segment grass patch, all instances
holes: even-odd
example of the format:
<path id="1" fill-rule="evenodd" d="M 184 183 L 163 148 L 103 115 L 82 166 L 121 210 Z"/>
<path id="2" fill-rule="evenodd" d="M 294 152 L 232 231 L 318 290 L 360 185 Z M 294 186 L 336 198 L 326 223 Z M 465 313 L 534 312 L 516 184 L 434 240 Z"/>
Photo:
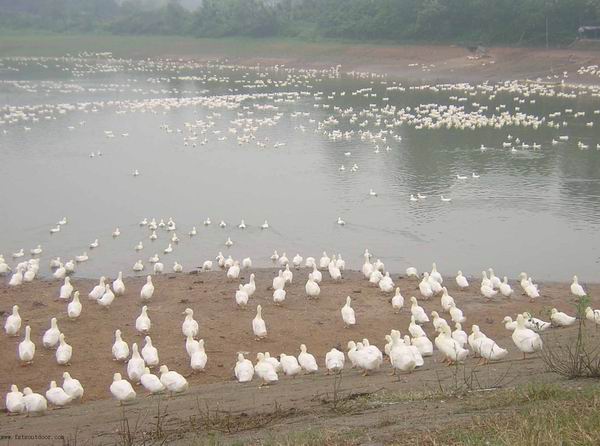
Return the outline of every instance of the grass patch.
<path id="1" fill-rule="evenodd" d="M 516 445 L 600 445 L 600 389 L 589 387 L 582 390 L 566 389 L 556 385 L 546 385 L 540 384 L 527 386 L 510 392 L 499 392 L 479 409 L 491 409 L 499 407 L 515 407 L 515 410 L 502 414 L 485 414 L 480 417 L 475 417 L 471 426 L 454 427 L 422 435 L 419 444 L 428 445 Z"/>

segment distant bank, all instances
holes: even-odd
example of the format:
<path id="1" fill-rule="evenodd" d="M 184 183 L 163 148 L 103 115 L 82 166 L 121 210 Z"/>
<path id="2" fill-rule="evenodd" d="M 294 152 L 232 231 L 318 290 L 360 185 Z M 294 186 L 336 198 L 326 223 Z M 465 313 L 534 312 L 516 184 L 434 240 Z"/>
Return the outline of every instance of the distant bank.
<path id="1" fill-rule="evenodd" d="M 388 43 L 371 44 L 331 41 L 310 42 L 290 39 L 260 38 L 199 38 L 168 36 L 125 36 L 85 34 L 77 35 L 7 33 L 0 35 L 0 57 L 35 56 L 63 56 L 67 54 L 110 52 L 116 57 L 129 58 L 163 57 L 174 58 L 190 58 L 210 60 L 225 59 L 232 63 L 245 64 L 261 63 L 268 65 L 282 64 L 295 67 L 324 68 L 341 64 L 343 71 L 358 71 L 382 74 L 407 80 L 480 82 L 485 80 L 496 81 L 543 78 L 543 80 L 552 81 L 548 76 L 563 74 L 564 70 L 570 73 L 569 82 L 600 83 L 599 77 L 576 74 L 579 67 L 600 64 L 600 53 L 594 44 L 562 49 L 520 48 L 501 47 L 483 48 L 467 48 L 455 45 L 403 45 Z"/>

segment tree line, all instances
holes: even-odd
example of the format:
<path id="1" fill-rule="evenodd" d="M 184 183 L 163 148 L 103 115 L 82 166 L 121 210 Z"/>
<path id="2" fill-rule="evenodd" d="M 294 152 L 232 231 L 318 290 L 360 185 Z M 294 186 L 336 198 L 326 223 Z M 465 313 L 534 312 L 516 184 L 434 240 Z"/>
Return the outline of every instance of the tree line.
<path id="1" fill-rule="evenodd" d="M 579 26 L 600 24 L 600 0 L 203 0 L 201 6 L 193 11 L 186 9 L 176 0 L 168 0 L 160 6 L 150 7 L 140 0 L 126 0 L 121 3 L 111 0 L 0 0 L 0 30 L 44 30 L 56 32 L 106 32 L 116 34 L 153 34 L 207 37 L 241 36 L 262 37 L 289 37 L 314 40 L 322 38 L 349 39 L 362 41 L 433 42 L 452 42 L 464 44 L 485 44 L 534 45 L 544 44 L 547 37 L 550 44 L 564 44 L 574 41 Z"/>

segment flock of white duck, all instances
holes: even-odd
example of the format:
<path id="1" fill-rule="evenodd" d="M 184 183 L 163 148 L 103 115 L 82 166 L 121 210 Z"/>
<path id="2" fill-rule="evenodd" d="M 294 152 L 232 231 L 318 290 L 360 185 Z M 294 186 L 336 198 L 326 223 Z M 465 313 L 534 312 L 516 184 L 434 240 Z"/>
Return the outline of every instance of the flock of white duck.
<path id="1" fill-rule="evenodd" d="M 431 271 L 420 275 L 414 267 L 407 268 L 406 276 L 418 280 L 418 292 L 426 302 L 434 296 L 440 296 L 441 309 L 450 316 L 449 322 L 436 311 L 427 312 L 414 295 L 410 299 L 411 321 L 404 336 L 396 328 L 385 336 L 386 343 L 382 351 L 366 339 L 348 342 L 346 353 L 334 347 L 325 355 L 324 362 L 327 373 L 338 373 L 346 367 L 346 355 L 352 367 L 363 371 L 364 376 L 382 367 L 386 355 L 394 373 L 410 372 L 424 365 L 424 358 L 431 357 L 436 347 L 448 364 L 463 362 L 471 353 L 481 358 L 484 363 L 503 359 L 509 352 L 483 333 L 477 325 L 473 325 L 470 336 L 461 328 L 467 318 L 443 284 L 444 280 L 434 263 Z M 115 373 L 109 391 L 121 403 L 132 401 L 138 396 L 133 384 L 140 385 L 150 394 L 162 393 L 177 394 L 185 392 L 189 387 L 185 376 L 160 363 L 158 351 L 149 335 L 152 324 L 147 305 L 155 294 L 151 275 L 138 294 L 143 305 L 135 323 L 136 330 L 144 336 L 144 346 L 140 349 L 136 342 L 129 346 L 117 328 L 112 349 L 113 360 L 126 363 L 126 378 L 120 373 Z M 292 269 L 298 271 L 303 267 L 309 270 L 304 290 L 308 299 L 318 299 L 324 270 L 334 282 L 342 280 L 345 263 L 340 254 L 330 257 L 325 253 L 318 259 L 297 254 L 290 261 L 285 253 L 279 255 L 276 250 L 271 257 L 272 262 L 281 268 L 272 283 L 274 305 L 284 305 L 286 297 L 285 286 L 295 278 Z M 302 343 L 298 356 L 281 353 L 277 358 L 266 352 L 257 353 L 255 365 L 240 352 L 234 367 L 234 376 L 240 382 L 250 382 L 256 376 L 263 386 L 277 382 L 281 373 L 286 376 L 317 372 L 320 368 L 316 359 Z M 44 397 L 27 387 L 21 393 L 15 384 L 5 398 L 9 413 L 44 413 L 49 403 L 59 408 L 83 397 L 84 390 L 80 382 L 65 371 L 61 388 L 52 380 Z M 515 347 L 525 355 L 542 350 L 542 340 L 539 333 L 549 328 L 573 325 L 577 319 L 553 308 L 550 322 L 534 318 L 528 313 L 517 314 L 515 321 L 508 315 L 503 321 L 505 328 L 511 331 Z M 381 261 L 372 262 L 372 255 L 365 249 L 362 273 L 369 282 L 391 297 L 391 310 L 398 313 L 405 307 L 405 300 Z M 191 308 L 186 308 L 181 327 L 192 373 L 205 370 L 208 360 L 203 339 L 198 339 L 200 328 Z M 56 364 L 68 366 L 74 353 L 53 316 L 40 341 L 44 349 L 55 349 Z M 125 285 L 120 272 L 111 285 L 103 276 L 88 294 L 89 301 L 105 307 L 118 303 L 118 296 L 125 294 Z M 484 299 L 492 299 L 499 293 L 509 299 L 513 292 L 505 276 L 502 282 L 491 269 L 482 272 L 481 293 Z M 83 306 L 76 291 L 66 275 L 57 297 L 66 303 L 69 318 L 75 319 L 80 316 Z M 23 340 L 18 344 L 17 357 L 22 365 L 33 364 L 36 348 L 30 326 L 25 326 Z M 255 275 L 251 273 L 248 283 L 240 284 L 234 295 L 235 303 L 242 308 L 248 306 L 256 289 Z M 19 336 L 23 327 L 18 305 L 14 305 L 5 322 L 4 329 L 7 336 Z M 260 305 L 256 305 L 256 316 L 250 321 L 256 341 L 267 338 L 268 329 Z M 236 280 L 240 274 L 240 262 L 219 254 L 216 258 L 218 266 L 225 270 L 227 279 Z M 349 295 L 340 311 L 345 328 L 353 327 L 358 321 Z M 523 292 L 533 299 L 539 295 L 537 287 L 526 273 L 521 273 L 520 282 Z M 575 297 L 585 296 L 586 292 L 575 275 L 570 290 Z M 584 317 L 600 325 L 600 311 L 587 307 Z M 454 280 L 461 290 L 471 286 L 460 270 Z M 432 342 L 422 327 L 430 323 L 438 334 Z M 26 263 L 39 265 L 39 259 L 32 259 Z M 151 369 L 158 369 L 158 375 L 152 374 Z M 0 265 L 7 264 L 0 255 Z"/>
<path id="2" fill-rule="evenodd" d="M 5 68 L 17 71 L 27 64 L 58 68 L 78 78 L 94 73 L 119 71 L 143 73 L 156 89 L 130 88 L 138 79 L 128 79 L 124 84 L 101 84 L 95 92 L 130 92 L 141 95 L 178 94 L 172 97 L 11 106 L 0 109 L 2 135 L 21 127 L 26 132 L 41 120 L 53 120 L 71 113 L 94 113 L 106 108 L 118 113 L 164 113 L 184 107 L 197 107 L 211 112 L 176 129 L 164 123 L 160 129 L 167 134 L 182 135 L 182 146 L 193 148 L 234 138 L 239 145 L 250 144 L 262 149 L 283 147 L 285 142 L 273 142 L 257 133 L 261 129 L 276 126 L 285 114 L 279 107 L 310 98 L 319 115 L 296 111 L 289 113 L 297 132 L 312 130 L 331 141 L 358 140 L 372 146 L 374 154 L 391 152 L 390 143 L 402 140 L 400 127 L 422 130 L 455 129 L 469 131 L 480 129 L 506 130 L 504 142 L 496 149 L 514 153 L 550 146 L 564 146 L 574 139 L 567 134 L 569 125 L 591 128 L 595 124 L 585 112 L 568 108 L 535 114 L 526 110 L 540 98 L 575 99 L 600 96 L 600 87 L 545 83 L 510 81 L 498 83 L 405 85 L 369 73 L 347 72 L 346 77 L 377 81 L 380 88 L 370 87 L 324 93 L 316 88 L 323 80 L 341 78 L 340 66 L 325 70 L 305 70 L 276 66 L 239 66 L 190 61 L 112 59 L 108 53 L 90 63 L 86 56 L 61 58 L 22 58 L 2 63 Z M 470 336 L 461 328 L 467 318 L 445 287 L 435 264 L 430 272 L 419 275 L 415 268 L 407 268 L 406 275 L 419 280 L 418 289 L 423 300 L 440 295 L 442 311 L 449 315 L 450 323 L 436 311 L 427 312 L 414 297 L 410 297 L 411 322 L 404 337 L 398 329 L 388 333 L 383 351 L 365 339 L 348 342 L 346 352 L 333 348 L 324 356 L 327 373 L 344 370 L 346 358 L 366 375 L 380 368 L 386 354 L 394 372 L 412 372 L 437 348 L 448 363 L 463 362 L 470 353 L 481 357 L 483 362 L 501 360 L 508 352 L 473 324 Z M 139 293 L 144 304 L 134 326 L 145 336 L 142 349 L 135 342 L 130 347 L 117 329 L 112 354 L 115 360 L 127 363 L 125 374 L 115 373 L 109 390 L 120 403 L 134 400 L 137 394 L 132 383 L 140 385 L 150 393 L 183 393 L 189 388 L 185 376 L 163 365 L 149 335 L 151 321 L 147 305 L 155 292 L 151 275 Z M 342 280 L 345 263 L 341 255 L 302 258 L 299 253 L 290 260 L 274 251 L 270 259 L 282 268 L 272 282 L 274 304 L 285 305 L 286 285 L 293 281 L 293 269 L 309 268 L 305 291 L 308 299 L 318 299 L 324 270 L 334 282 Z M 239 382 L 250 382 L 256 374 L 263 385 L 277 382 L 281 373 L 288 376 L 319 371 L 317 359 L 301 343 L 299 356 L 282 354 L 275 358 L 267 352 L 257 354 L 255 365 L 240 352 L 233 373 Z M 27 387 L 21 393 L 14 384 L 5 399 L 9 413 L 43 413 L 49 404 L 61 407 L 83 397 L 83 385 L 65 371 L 61 388 L 52 380 L 44 397 Z M 549 323 L 525 313 L 503 319 L 517 349 L 525 355 L 542 349 L 540 332 L 552 326 L 571 326 L 577 319 L 553 308 Z M 54 279 L 64 280 L 57 297 L 65 302 L 68 318 L 77 319 L 84 307 L 70 279 L 78 264 L 90 260 L 86 250 L 64 263 L 58 258 L 50 260 Z M 381 261 L 371 262 L 371 255 L 365 251 L 362 272 L 368 281 L 385 293 L 392 293 L 391 310 L 402 311 L 405 300 Z M 205 370 L 208 359 L 192 309 L 187 308 L 181 328 L 192 371 Z M 41 244 L 30 250 L 31 258 L 11 268 L 0 254 L 0 275 L 11 275 L 8 285 L 15 287 L 34 280 L 40 270 Z M 40 342 L 47 349 L 55 349 L 56 363 L 67 366 L 75 353 L 53 317 Z M 126 292 L 122 273 L 110 284 L 104 276 L 88 294 L 89 301 L 109 309 Z M 74 82 L 1 81 L 6 85 L 26 93 L 81 93 L 86 88 Z M 491 269 L 483 271 L 479 290 L 485 299 L 510 298 L 514 291 L 505 276 L 502 281 Z M 149 241 L 157 240 L 159 227 L 171 234 L 163 254 L 173 254 L 179 241 L 174 220 L 143 219 L 140 226 L 149 228 Z M 192 81 L 204 85 L 219 85 L 230 82 L 227 94 L 219 96 L 199 95 L 198 90 L 161 89 L 160 84 L 172 81 Z M 390 103 L 391 98 L 415 92 L 446 95 L 448 104 L 423 104 L 399 107 Z M 252 259 L 235 260 L 220 253 L 215 259 L 231 281 L 239 278 L 241 269 L 252 268 Z M 32 365 L 37 348 L 28 325 L 17 351 L 19 362 Z M 256 287 L 253 273 L 248 283 L 240 284 L 234 295 L 237 306 L 249 306 Z M 19 305 L 14 306 L 4 325 L 7 336 L 21 336 Z M 257 341 L 268 336 L 267 323 L 258 304 L 255 318 L 250 322 Z M 550 141 L 525 141 L 515 134 L 520 130 L 550 129 Z M 539 288 L 527 274 L 521 273 L 518 284 L 532 301 L 540 295 Z M 350 296 L 340 310 L 344 326 L 351 327 L 357 323 Z M 165 267 L 157 253 L 148 259 L 155 274 L 164 273 Z M 347 94 L 369 105 L 334 105 Z M 455 280 L 461 290 L 472 286 L 460 270 Z M 421 326 L 431 323 L 438 334 L 432 343 Z M 574 296 L 586 295 L 575 276 L 570 290 Z M 585 317 L 600 324 L 600 310 L 586 309 Z M 57 235 L 68 222 L 65 217 L 49 230 Z M 451 174 L 458 181 L 480 178 L 474 171 L 471 175 Z M 236 111 L 235 119 L 224 122 L 220 111 Z M 131 267 L 135 273 L 147 268 L 141 258 Z M 428 196 L 418 193 L 409 195 L 411 203 L 425 200 Z M 580 138 L 575 146 L 581 150 L 589 149 L 589 141 Z M 338 171 L 359 172 L 357 161 L 348 170 L 343 163 Z M 513 98 L 513 104 L 494 101 L 506 94 Z M 16 261 L 26 256 L 22 248 L 11 255 Z M 204 261 L 201 270 L 213 270 L 213 260 Z M 184 267 L 175 260 L 171 270 L 182 273 Z M 239 79 L 231 80 L 225 72 L 242 72 Z M 145 248 L 142 240 L 131 248 L 140 253 Z M 598 67 L 587 67 L 581 72 L 596 75 Z M 91 251 L 100 246 L 98 238 L 88 245 Z M 106 129 L 105 138 L 115 138 L 115 132 Z M 440 193 L 440 200 L 447 203 L 453 199 Z M 122 234 L 118 227 L 111 233 L 114 239 Z M 235 243 L 229 236 L 223 245 L 230 247 Z M 191 238 L 199 232 L 194 226 L 188 233 Z M 89 154 L 91 159 L 102 155 L 100 151 Z M 379 194 L 371 189 L 367 195 L 375 198 Z M 269 229 L 269 222 L 265 220 L 260 229 Z M 491 148 L 483 144 L 478 149 L 484 152 Z M 243 218 L 237 228 L 247 228 Z M 132 170 L 134 177 L 141 174 L 137 168 Z M 346 159 L 352 159 L 352 152 L 345 152 Z M 261 92 L 267 86 L 275 92 Z M 202 224 L 212 225 L 209 217 Z M 339 216 L 337 224 L 346 224 Z"/>

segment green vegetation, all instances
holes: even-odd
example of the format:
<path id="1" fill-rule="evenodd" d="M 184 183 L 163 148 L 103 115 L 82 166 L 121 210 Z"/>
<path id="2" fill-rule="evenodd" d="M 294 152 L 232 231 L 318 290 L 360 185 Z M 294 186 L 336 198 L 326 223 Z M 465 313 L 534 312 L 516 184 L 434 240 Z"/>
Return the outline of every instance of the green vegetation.
<path id="1" fill-rule="evenodd" d="M 61 33 L 93 32 L 91 33 L 174 35 L 198 37 L 248 36 L 257 37 L 290 37 L 310 40 L 326 38 L 366 41 L 429 42 L 454 42 L 472 44 L 545 44 L 547 28 L 549 43 L 558 44 L 571 42 L 576 38 L 578 26 L 600 23 L 600 0 L 336 0 L 204 0 L 199 8 L 191 11 L 182 7 L 178 0 L 154 2 L 131 0 L 119 3 L 114 0 L 0 0 L 0 30 L 43 30 Z"/>
<path id="2" fill-rule="evenodd" d="M 422 444 L 471 445 L 512 445 L 516 444 L 529 445 L 593 445 L 600 444 L 600 391 L 592 387 L 584 390 L 566 389 L 553 385 L 537 385 L 513 394 L 497 395 L 493 400 L 501 407 L 510 405 L 519 409 L 503 414 L 489 413 L 475 419 L 473 425 L 466 429 L 454 429 L 429 435 L 428 441 Z"/>

